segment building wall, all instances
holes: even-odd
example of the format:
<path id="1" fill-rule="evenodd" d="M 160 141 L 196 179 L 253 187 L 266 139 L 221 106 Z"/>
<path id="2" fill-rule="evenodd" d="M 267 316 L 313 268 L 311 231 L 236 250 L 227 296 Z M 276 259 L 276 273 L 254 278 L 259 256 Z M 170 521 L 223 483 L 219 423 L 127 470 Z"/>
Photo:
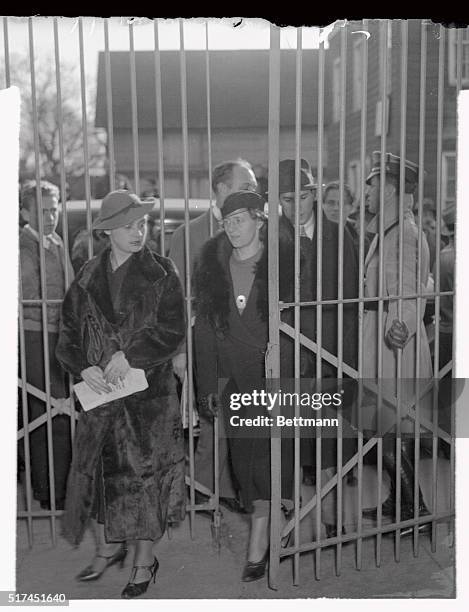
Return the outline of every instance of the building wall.
<path id="1" fill-rule="evenodd" d="M 436 201 L 437 179 L 437 145 L 439 26 L 430 23 L 427 27 L 427 36 L 425 106 L 424 195 Z M 420 91 L 421 51 L 421 20 L 408 20 L 407 85 L 406 108 L 405 120 L 406 124 L 405 152 L 407 158 L 415 162 L 419 162 Z M 381 96 L 380 35 L 380 20 L 370 20 L 368 26 L 369 36 L 368 43 L 366 147 L 367 159 L 365 173 L 369 170 L 372 150 L 381 150 L 381 137 L 376 134 L 377 104 Z M 388 130 L 386 134 L 386 150 L 399 155 L 401 150 L 401 54 L 402 44 L 400 20 L 392 20 L 392 46 L 390 50 L 390 77 Z M 345 146 L 344 166 L 347 179 L 350 162 L 360 161 L 361 111 L 352 111 L 353 80 L 357 78 L 353 69 L 353 31 L 363 29 L 363 23 L 349 23 L 347 30 Z M 454 151 L 456 146 L 456 104 L 455 87 L 448 83 L 448 38 L 445 45 L 443 109 L 443 130 L 442 151 Z M 340 123 L 334 120 L 331 112 L 333 91 L 331 87 L 326 91 L 330 97 L 328 107 L 329 174 L 339 175 L 340 145 Z M 341 35 L 338 30 L 330 42 L 329 52 L 331 65 L 340 57 Z"/>
<path id="2" fill-rule="evenodd" d="M 247 159 L 253 166 L 267 172 L 268 160 L 268 134 L 266 129 L 218 129 L 212 131 L 211 137 L 212 155 L 212 166 L 223 161 L 240 157 Z M 190 182 L 189 191 L 190 197 L 209 197 L 208 168 L 208 140 L 206 130 L 189 130 L 189 176 Z M 164 177 L 165 195 L 169 197 L 183 197 L 183 152 L 181 131 L 166 130 L 164 134 L 163 150 L 164 154 Z M 140 178 L 154 178 L 158 184 L 158 153 L 156 132 L 152 130 L 139 130 L 139 158 Z M 134 182 L 134 162 L 131 130 L 116 129 L 114 135 L 117 171 L 128 176 Z M 317 170 L 317 130 L 306 126 L 302 132 L 302 146 L 301 153 L 312 165 L 313 169 Z M 282 128 L 280 136 L 280 158 L 293 158 L 295 154 L 295 128 Z M 327 165 L 327 146 L 323 152 L 323 163 Z"/>

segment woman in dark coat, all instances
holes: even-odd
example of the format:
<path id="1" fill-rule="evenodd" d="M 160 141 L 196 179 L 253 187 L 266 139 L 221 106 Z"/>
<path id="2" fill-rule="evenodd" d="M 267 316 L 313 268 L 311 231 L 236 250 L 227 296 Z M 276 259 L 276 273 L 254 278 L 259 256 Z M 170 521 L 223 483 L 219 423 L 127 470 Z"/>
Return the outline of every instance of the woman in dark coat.
<path id="1" fill-rule="evenodd" d="M 148 383 L 148 389 L 102 405 L 80 415 L 75 438 L 73 458 L 68 484 L 63 527 L 64 534 L 71 543 L 78 545 L 91 518 L 97 534 L 97 551 L 93 562 L 76 577 L 83 581 L 95 580 L 111 565 L 125 559 L 127 541 L 136 540 L 135 554 L 131 578 L 121 595 L 125 598 L 135 597 L 145 592 L 158 567 L 158 562 L 152 552 L 153 542 L 163 536 L 167 523 L 183 519 L 185 498 L 183 435 L 171 360 L 184 338 L 185 328 L 184 304 L 180 281 L 170 260 L 154 253 L 144 246 L 147 215 L 155 203 L 141 202 L 136 195 L 123 190 L 110 192 L 103 200 L 100 215 L 94 224 L 94 229 L 106 230 L 111 246 L 85 264 L 71 286 L 64 300 L 60 334 L 56 354 L 63 367 L 98 393 L 104 393 L 123 380 L 131 368 L 143 369 Z"/>
<path id="2" fill-rule="evenodd" d="M 231 424 L 230 417 L 250 418 L 270 416 L 265 406 L 243 406 L 234 413 L 230 408 L 230 397 L 234 394 L 248 393 L 265 388 L 265 355 L 268 338 L 268 278 L 266 226 L 262 211 L 263 201 L 259 194 L 243 191 L 230 194 L 225 201 L 222 212 L 224 218 L 225 232 L 219 233 L 205 244 L 197 263 L 194 277 L 196 318 L 195 328 L 196 369 L 198 394 L 202 409 L 215 413 L 220 406 L 225 420 L 232 465 L 244 506 L 251 515 L 251 529 L 247 562 L 242 575 L 242 581 L 258 580 L 265 574 L 270 504 L 270 431 L 243 429 Z M 291 301 L 293 297 L 294 280 L 291 244 L 286 245 L 280 236 L 280 296 L 283 301 Z M 285 507 L 291 504 L 293 475 L 293 439 L 282 439 L 282 497 Z M 281 356 L 281 376 L 293 377 L 293 342 L 283 334 Z M 219 390 L 219 383 L 225 379 L 227 385 Z"/>

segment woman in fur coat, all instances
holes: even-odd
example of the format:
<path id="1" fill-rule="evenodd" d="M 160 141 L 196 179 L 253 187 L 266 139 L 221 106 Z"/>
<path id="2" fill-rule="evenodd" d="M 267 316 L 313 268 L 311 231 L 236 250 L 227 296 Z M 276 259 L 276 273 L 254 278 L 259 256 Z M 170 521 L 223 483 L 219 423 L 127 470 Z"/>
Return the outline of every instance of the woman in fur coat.
<path id="1" fill-rule="evenodd" d="M 265 407 L 242 407 L 234 413 L 230 408 L 232 394 L 248 393 L 265 388 L 265 355 L 268 338 L 268 279 L 266 223 L 262 212 L 263 200 L 257 193 L 242 191 L 228 195 L 222 210 L 225 231 L 218 234 L 206 243 L 197 262 L 194 279 L 196 319 L 195 327 L 196 375 L 199 400 L 202 408 L 214 415 L 221 406 L 225 420 L 233 471 L 240 488 L 241 497 L 246 510 L 251 513 L 251 528 L 247 559 L 242 577 L 243 581 L 258 580 L 264 576 L 269 543 L 270 485 L 270 433 L 267 427 L 265 434 L 231 426 L 230 418 L 233 414 L 242 417 L 270 416 Z M 286 244 L 280 233 L 280 296 L 283 301 L 291 301 L 294 294 L 293 262 L 290 241 Z M 282 500 L 285 508 L 292 507 L 293 455 L 293 439 L 282 439 Z M 281 376 L 293 378 L 293 342 L 282 334 L 281 361 Z M 225 378 L 226 384 L 223 390 L 218 386 Z"/>
<path id="2" fill-rule="evenodd" d="M 185 499 L 183 434 L 171 360 L 185 337 L 185 319 L 182 286 L 171 261 L 152 252 L 144 246 L 148 214 L 155 202 L 141 202 L 137 196 L 122 189 L 110 193 L 103 200 L 100 213 L 93 227 L 105 231 L 110 237 L 110 246 L 83 266 L 64 299 L 60 334 L 56 354 L 63 367 L 75 377 L 84 381 L 97 393 L 105 393 L 123 380 L 131 368 L 143 369 L 148 383 L 148 389 L 108 403 L 80 415 L 76 432 L 72 465 L 68 481 L 63 528 L 64 534 L 71 543 L 78 545 L 90 520 L 94 524 L 97 542 L 96 558 L 76 577 L 82 581 L 97 580 L 110 565 L 124 561 L 127 541 L 136 540 L 135 555 L 130 579 L 122 594 L 123 598 L 135 597 L 145 592 L 158 567 L 158 562 L 152 551 L 154 542 L 163 536 L 167 523 L 183 519 Z"/>

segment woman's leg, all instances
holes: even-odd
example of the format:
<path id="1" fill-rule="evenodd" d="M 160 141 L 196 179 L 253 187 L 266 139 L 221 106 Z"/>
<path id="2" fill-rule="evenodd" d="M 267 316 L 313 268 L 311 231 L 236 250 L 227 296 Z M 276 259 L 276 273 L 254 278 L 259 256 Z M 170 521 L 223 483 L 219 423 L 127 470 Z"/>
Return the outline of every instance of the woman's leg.
<path id="1" fill-rule="evenodd" d="M 143 582 L 149 580 L 151 576 L 151 568 L 154 562 L 155 558 L 153 551 L 153 547 L 154 543 L 153 540 L 136 540 L 134 559 L 130 580 L 135 583 Z M 133 570 L 137 567 L 136 571 Z"/>
<path id="2" fill-rule="evenodd" d="M 266 500 L 253 500 L 254 511 L 251 515 L 251 526 L 248 553 L 248 561 L 253 563 L 263 560 L 269 546 L 270 501 Z"/>

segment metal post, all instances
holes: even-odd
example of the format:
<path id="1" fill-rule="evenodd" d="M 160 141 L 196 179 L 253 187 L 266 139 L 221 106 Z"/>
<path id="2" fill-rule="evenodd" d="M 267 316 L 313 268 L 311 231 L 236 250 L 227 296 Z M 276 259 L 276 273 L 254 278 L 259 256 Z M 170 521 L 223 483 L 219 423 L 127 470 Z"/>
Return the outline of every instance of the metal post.
<path id="1" fill-rule="evenodd" d="M 109 46 L 109 18 L 104 18 L 104 25 L 105 59 L 105 75 L 106 97 L 107 123 L 107 150 L 109 161 L 109 175 L 110 189 L 111 191 L 115 190 L 116 170 L 114 140 L 114 134 L 113 115 L 112 110 L 113 106 L 112 93 L 111 68 L 111 62 Z"/>
<path id="2" fill-rule="evenodd" d="M 324 120 L 325 92 L 325 66 L 324 29 L 320 34 L 320 41 L 318 57 L 318 149 L 317 153 L 318 163 L 318 169 L 317 212 L 316 216 L 317 228 L 317 263 L 316 296 L 317 303 L 316 310 L 316 341 L 317 345 L 316 362 L 316 380 L 320 381 L 322 377 L 322 249 L 323 245 L 322 220 L 322 205 L 323 195 L 322 191 L 323 177 Z M 316 493 L 315 522 L 317 548 L 315 552 L 315 577 L 319 581 L 321 568 L 321 549 L 319 545 L 321 541 L 322 521 L 321 511 L 322 507 L 321 498 L 322 444 L 321 427 L 316 427 Z"/>
<path id="3" fill-rule="evenodd" d="M 341 78 L 340 95 L 339 156 L 339 216 L 338 239 L 338 280 L 337 295 L 338 299 L 337 312 L 337 359 L 338 363 L 337 374 L 337 379 L 342 379 L 343 348 L 343 304 L 339 301 L 343 299 L 344 227 L 343 213 L 344 195 L 345 134 L 346 120 L 346 96 L 347 54 L 347 27 L 342 27 L 340 37 Z M 343 519 L 343 485 L 342 478 L 343 444 L 342 420 L 340 418 L 337 430 L 337 447 L 336 451 L 337 469 L 336 514 L 336 527 L 339 538 L 336 550 L 336 575 L 340 576 L 342 560 L 342 544 L 341 540 Z"/>
<path id="4" fill-rule="evenodd" d="M 161 66 L 159 44 L 158 19 L 154 19 L 154 53 L 155 85 L 156 114 L 157 136 L 158 162 L 158 188 L 160 203 L 160 224 L 161 254 L 164 256 L 166 252 L 165 245 L 165 198 L 164 175 L 164 153 L 163 148 L 164 144 L 163 137 L 162 102 L 161 71 Z"/>
<path id="5" fill-rule="evenodd" d="M 424 183 L 425 141 L 426 79 L 427 61 L 427 36 L 426 23 L 422 21 L 421 28 L 420 55 L 420 84 L 419 107 L 419 150 L 418 207 L 418 214 L 419 218 L 418 229 L 418 252 L 417 259 L 420 264 L 422 257 L 422 244 L 423 238 L 422 221 Z M 420 452 L 420 371 L 421 357 L 420 350 L 417 350 L 415 363 L 416 379 L 416 417 L 414 423 L 415 446 L 414 455 L 414 514 L 418 517 L 419 496 Z M 414 528 L 413 541 L 413 555 L 418 557 L 419 547 L 419 534 L 417 523 Z M 421 321 L 422 313 L 422 298 L 417 296 L 417 321 Z M 421 277 L 422 273 L 421 265 L 417 265 L 417 288 L 421 287 L 422 281 Z M 420 325 L 418 325 L 416 335 L 416 346 L 420 348 L 421 334 Z"/>
<path id="6" fill-rule="evenodd" d="M 278 277 L 279 265 L 278 244 L 276 239 L 278 235 L 278 207 L 279 179 L 278 168 L 279 164 L 280 130 L 280 28 L 270 25 L 269 86 L 269 117 L 268 132 L 269 168 L 268 173 L 269 195 L 269 231 L 268 250 L 269 310 L 269 342 L 266 357 L 266 378 L 271 380 L 273 386 L 272 391 L 277 389 L 280 372 L 279 326 L 280 322 Z M 271 429 L 271 511 L 270 534 L 269 571 L 268 579 L 269 587 L 276 590 L 278 586 L 278 576 L 280 557 L 280 540 L 279 536 L 281 529 L 281 443 L 279 427 L 275 425 Z M 275 420 L 275 412 L 279 409 L 275 407 L 272 415 Z"/>
<path id="7" fill-rule="evenodd" d="M 134 167 L 134 187 L 136 195 L 140 195 L 140 182 L 139 159 L 138 123 L 137 108 L 136 75 L 136 69 L 134 43 L 133 23 L 129 20 L 129 50 L 130 72 L 131 107 L 132 135 L 132 140 Z"/>
<path id="8" fill-rule="evenodd" d="M 359 382 L 363 377 L 363 351 L 364 347 L 363 336 L 364 302 L 363 304 L 364 290 L 365 230 L 365 174 L 366 152 L 367 104 L 367 81 L 368 59 L 368 36 L 363 36 L 361 41 L 362 55 L 362 78 L 360 132 L 360 218 L 359 225 L 360 229 L 359 236 L 359 294 L 358 315 L 359 319 L 358 336 L 358 372 Z M 358 433 L 358 458 L 357 477 L 358 481 L 357 510 L 358 521 L 357 530 L 359 537 L 362 533 L 363 525 L 362 509 L 363 493 L 363 434 L 362 411 L 363 387 L 360 381 L 358 388 L 358 421 L 357 425 Z M 361 537 L 357 538 L 356 558 L 356 568 L 361 570 L 362 562 L 362 545 L 363 541 Z M 368 20 L 363 19 L 363 32 L 368 32 Z"/>
<path id="9" fill-rule="evenodd" d="M 93 255 L 93 240 L 91 226 L 92 228 L 91 199 L 90 177 L 89 166 L 88 124 L 87 116 L 86 85 L 84 61 L 83 17 L 78 18 L 79 34 L 80 73 L 81 96 L 82 114 L 83 141 L 84 161 L 85 196 L 86 200 L 86 208 L 87 212 L 86 219 L 88 235 L 88 256 L 90 259 Z"/>
<path id="10" fill-rule="evenodd" d="M 213 211 L 212 186 L 211 188 L 212 178 L 212 149 L 211 126 L 211 102 L 210 69 L 209 40 L 209 21 L 206 19 L 205 26 L 205 62 L 206 84 L 207 119 L 207 139 L 208 161 L 209 196 L 209 204 L 211 212 Z M 214 232 L 213 221 L 213 214 L 211 214 L 209 220 L 209 226 L 210 236 L 212 236 Z"/>
<path id="11" fill-rule="evenodd" d="M 67 200 L 66 177 L 64 162 L 65 158 L 63 122 L 61 82 L 59 41 L 58 30 L 58 20 L 54 17 L 54 40 L 55 60 L 56 82 L 57 116 L 59 139 L 60 177 L 60 188 L 62 208 L 62 232 L 65 256 L 64 267 L 65 287 L 67 290 L 71 282 L 69 271 L 68 260 L 70 251 L 68 229 Z M 70 422 L 71 439 L 73 439 L 75 432 L 75 415 L 75 404 L 73 390 L 73 381 L 71 376 L 67 375 L 70 403 L 71 407 Z"/>
<path id="12" fill-rule="evenodd" d="M 383 362 L 383 346 L 384 342 L 383 329 L 384 256 L 384 215 L 385 193 L 385 163 L 387 119 L 387 90 L 388 68 L 388 20 L 383 20 L 380 25 L 381 71 L 382 76 L 380 85 L 381 101 L 381 120 L 380 124 L 381 134 L 380 192 L 379 213 L 379 250 L 378 331 L 377 339 L 378 347 L 378 387 L 377 406 L 378 456 L 377 467 L 378 475 L 377 498 L 377 523 L 378 531 L 376 543 L 376 564 L 379 568 L 381 561 L 381 541 L 382 519 L 382 507 L 381 503 L 383 470 L 383 440 L 381 434 L 382 386 Z"/>
<path id="13" fill-rule="evenodd" d="M 31 77 L 31 88 L 33 123 L 34 147 L 36 166 L 36 202 L 38 217 L 39 243 L 40 269 L 41 302 L 43 335 L 43 349 L 47 421 L 46 425 L 47 433 L 48 458 L 49 476 L 49 488 L 51 508 L 51 533 L 54 547 L 57 541 L 55 513 L 55 484 L 51 406 L 48 327 L 47 310 L 47 291 L 45 257 L 43 242 L 44 231 L 43 224 L 43 212 L 42 195 L 40 183 L 41 179 L 41 169 L 39 139 L 39 132 L 36 91 L 33 22 L 31 16 L 28 20 L 29 40 L 29 53 Z"/>
<path id="14" fill-rule="evenodd" d="M 188 383 L 187 388 L 187 395 L 189 410 L 189 451 L 190 457 L 194 457 L 193 422 L 193 368 L 192 329 L 191 325 L 192 317 L 191 262 L 190 257 L 190 235 L 189 225 L 190 221 L 189 206 L 189 173 L 187 103 L 187 91 L 186 60 L 184 44 L 184 20 L 179 18 L 180 50 L 180 76 L 181 98 L 182 139 L 183 149 L 183 179 L 185 208 L 184 223 L 186 281 L 186 314 L 188 323 L 187 334 L 187 353 L 188 357 L 187 376 Z M 190 464 L 190 518 L 191 538 L 194 534 L 195 520 L 195 492 L 194 483 L 195 477 L 193 460 Z"/>

